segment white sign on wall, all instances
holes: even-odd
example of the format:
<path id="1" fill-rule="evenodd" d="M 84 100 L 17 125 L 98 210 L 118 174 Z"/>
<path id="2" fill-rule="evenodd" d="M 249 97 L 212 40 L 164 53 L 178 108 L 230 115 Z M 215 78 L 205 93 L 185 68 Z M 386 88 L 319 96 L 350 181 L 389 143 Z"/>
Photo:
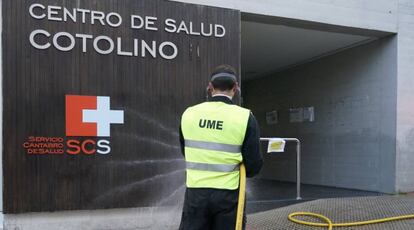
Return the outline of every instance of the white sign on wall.
<path id="1" fill-rule="evenodd" d="M 314 108 L 313 106 L 311 107 L 293 108 L 289 109 L 289 121 L 292 123 L 312 122 L 314 122 L 315 121 Z"/>
<path id="2" fill-rule="evenodd" d="M 300 123 L 304 121 L 304 119 L 303 108 L 292 108 L 288 111 L 290 112 L 289 115 L 290 115 L 289 117 L 289 121 L 292 123 Z"/>

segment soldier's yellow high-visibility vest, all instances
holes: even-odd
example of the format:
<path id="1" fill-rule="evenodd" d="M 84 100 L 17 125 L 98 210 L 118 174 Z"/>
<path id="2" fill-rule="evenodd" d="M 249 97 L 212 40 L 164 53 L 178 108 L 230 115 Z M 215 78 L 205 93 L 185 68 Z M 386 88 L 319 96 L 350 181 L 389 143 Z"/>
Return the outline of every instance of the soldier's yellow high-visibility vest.
<path id="1" fill-rule="evenodd" d="M 211 188 L 235 190 L 239 187 L 239 166 L 242 161 L 241 149 L 246 132 L 250 111 L 241 107 L 221 102 L 205 102 L 189 108 L 182 114 L 181 128 L 185 142 L 186 176 L 186 185 L 190 188 Z"/>

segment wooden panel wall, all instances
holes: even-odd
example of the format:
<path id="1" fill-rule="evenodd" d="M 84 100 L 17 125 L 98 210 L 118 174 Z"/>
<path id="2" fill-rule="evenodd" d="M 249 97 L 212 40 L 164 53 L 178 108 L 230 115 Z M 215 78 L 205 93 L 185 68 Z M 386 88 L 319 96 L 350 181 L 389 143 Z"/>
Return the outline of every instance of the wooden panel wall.
<path id="1" fill-rule="evenodd" d="M 157 206 L 174 203 L 184 186 L 184 162 L 179 148 L 178 135 L 179 117 L 186 107 L 205 100 L 205 90 L 211 69 L 219 64 L 227 63 L 239 68 L 240 62 L 240 15 L 238 11 L 156 0 L 8 0 L 3 2 L 3 110 L 3 127 L 4 213 L 131 207 Z M 123 125 L 112 125 L 110 141 L 112 152 L 107 155 L 28 155 L 22 145 L 29 136 L 57 137 L 70 138 L 65 136 L 65 96 L 69 94 L 78 95 L 111 96 L 111 109 L 123 109 L 125 114 Z M 78 38 L 73 50 L 64 53 L 53 47 L 43 50 L 36 49 L 29 42 L 29 34 L 35 29 L 43 29 L 52 34 L 63 31 L 71 34 L 80 33 L 109 36 L 115 40 L 120 36 L 125 42 L 125 49 L 131 49 L 131 40 L 135 38 L 158 42 L 171 41 L 177 45 L 179 52 L 177 58 L 170 60 L 159 58 L 125 57 L 114 54 L 104 55 L 96 53 L 92 48 L 92 40 L 87 41 L 87 53 L 82 52 L 81 42 Z M 115 28 L 107 26 L 33 19 L 27 11 L 33 2 L 64 7 L 69 9 L 78 8 L 119 13 L 124 19 L 125 25 Z M 166 18 L 195 23 L 216 23 L 226 26 L 226 37 L 216 38 L 169 33 L 162 31 L 131 30 L 128 25 L 130 14 L 157 16 L 160 27 Z M 53 40 L 39 36 L 39 43 Z M 80 137 L 73 139 L 83 140 L 87 138 Z"/>

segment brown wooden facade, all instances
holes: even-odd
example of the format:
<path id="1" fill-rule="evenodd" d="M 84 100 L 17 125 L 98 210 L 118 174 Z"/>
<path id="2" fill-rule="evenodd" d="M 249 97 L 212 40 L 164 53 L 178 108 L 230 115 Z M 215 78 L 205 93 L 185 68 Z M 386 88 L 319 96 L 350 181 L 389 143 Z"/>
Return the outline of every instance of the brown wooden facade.
<path id="1" fill-rule="evenodd" d="M 211 69 L 217 65 L 227 63 L 240 69 L 240 12 L 231 10 L 158 0 L 82 0 L 78 1 L 56 0 L 3 0 L 3 126 L 4 213 L 9 213 L 155 206 L 171 204 L 184 183 L 185 165 L 179 148 L 178 131 L 180 116 L 186 107 L 205 100 L 205 91 Z M 93 140 L 104 139 L 110 141 L 111 153 L 106 155 L 93 154 L 89 155 L 50 154 L 32 155 L 26 152 L 23 145 L 29 136 L 44 137 L 62 137 L 66 141 L 70 139 L 85 140 L 89 137 L 65 137 L 65 95 L 110 96 L 112 109 L 124 110 L 124 125 L 112 125 L 110 138 L 92 138 Z M 75 47 L 65 53 L 52 46 L 43 50 L 34 48 L 29 41 L 31 32 L 38 29 L 47 31 L 52 35 L 63 31 L 71 34 L 82 33 L 97 36 L 103 35 L 115 39 L 121 36 L 125 50 L 132 50 L 132 39 L 161 42 L 170 41 L 178 46 L 178 56 L 170 61 L 162 58 L 120 56 L 115 52 L 105 55 L 94 52 L 91 38 L 87 40 L 87 52 L 82 52 L 81 40 L 77 37 Z M 34 3 L 64 7 L 68 9 L 79 8 L 107 12 L 118 12 L 123 18 L 124 24 L 117 28 L 87 23 L 54 21 L 35 19 L 29 15 L 29 6 Z M 190 35 L 183 33 L 168 33 L 163 30 L 163 23 L 166 18 L 189 22 L 199 26 L 201 22 L 224 25 L 227 34 L 221 38 Z M 128 27 L 131 14 L 154 16 L 158 18 L 159 31 L 134 30 Z M 51 42 L 53 37 L 38 36 L 39 43 Z M 60 43 L 70 42 L 63 39 Z"/>

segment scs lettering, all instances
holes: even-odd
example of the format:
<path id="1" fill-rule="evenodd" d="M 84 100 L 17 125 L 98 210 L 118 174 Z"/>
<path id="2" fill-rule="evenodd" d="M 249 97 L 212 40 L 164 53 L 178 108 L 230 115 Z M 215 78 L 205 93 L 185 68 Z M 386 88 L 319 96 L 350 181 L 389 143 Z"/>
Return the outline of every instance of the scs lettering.
<path id="1" fill-rule="evenodd" d="M 87 155 L 100 154 L 108 154 L 111 152 L 110 141 L 109 142 L 111 124 L 124 124 L 124 110 L 110 110 L 110 97 L 92 96 L 66 95 L 66 135 L 68 138 L 66 142 L 66 153 L 73 155 L 83 154 Z M 78 137 L 92 137 L 86 139 Z"/>
<path id="2" fill-rule="evenodd" d="M 94 140 L 90 139 L 82 140 L 69 139 L 71 140 L 67 140 L 66 145 L 67 146 L 66 153 L 72 155 L 84 154 L 86 155 L 101 154 L 103 155 L 108 154 L 111 152 L 110 141 L 108 140 Z"/>

